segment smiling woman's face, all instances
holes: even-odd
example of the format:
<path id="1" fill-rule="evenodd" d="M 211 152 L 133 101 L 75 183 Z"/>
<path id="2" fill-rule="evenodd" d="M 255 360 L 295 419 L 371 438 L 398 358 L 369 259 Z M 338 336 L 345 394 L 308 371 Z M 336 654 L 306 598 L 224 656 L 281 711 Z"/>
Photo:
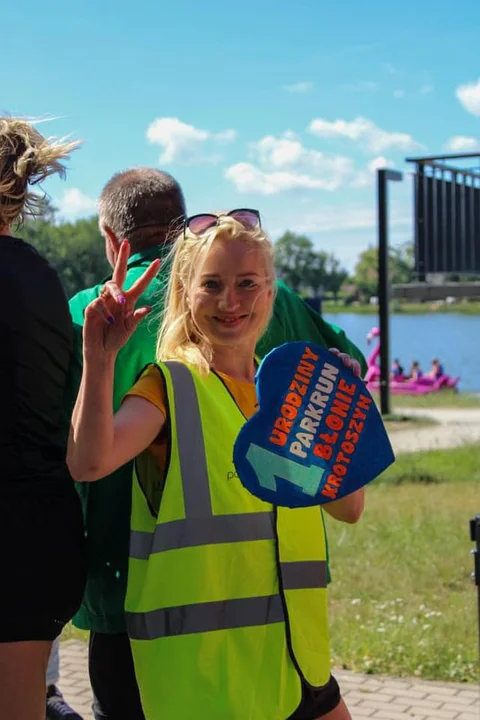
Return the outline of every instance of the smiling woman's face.
<path id="1" fill-rule="evenodd" d="M 213 347 L 220 346 L 254 348 L 270 315 L 273 301 L 273 282 L 267 275 L 265 257 L 261 248 L 253 246 L 237 239 L 219 239 L 208 248 L 200 262 L 189 291 L 190 309 L 194 323 L 210 341 Z"/>

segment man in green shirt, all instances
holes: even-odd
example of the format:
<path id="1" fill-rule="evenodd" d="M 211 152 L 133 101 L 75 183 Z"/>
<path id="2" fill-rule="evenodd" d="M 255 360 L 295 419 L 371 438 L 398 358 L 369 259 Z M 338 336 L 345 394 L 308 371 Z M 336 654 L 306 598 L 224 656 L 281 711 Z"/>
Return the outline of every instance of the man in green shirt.
<path id="1" fill-rule="evenodd" d="M 79 628 L 90 630 L 89 664 L 90 678 L 94 694 L 95 720 L 143 720 L 125 623 L 124 612 L 128 560 L 131 498 L 132 467 L 130 463 L 98 482 L 77 484 L 84 511 L 88 547 L 87 583 L 82 605 L 73 622 Z M 130 287 L 156 257 L 164 261 L 157 276 L 140 300 L 139 304 L 153 306 L 153 312 L 138 328 L 134 336 L 120 352 L 116 361 L 113 404 L 115 411 L 145 365 L 154 360 L 156 336 L 163 304 L 163 295 L 168 275 L 168 255 L 175 226 L 186 214 L 182 190 L 176 181 L 166 173 L 144 167 L 116 174 L 106 185 L 99 200 L 99 222 L 109 263 L 114 265 L 122 239 L 130 240 L 131 253 L 125 287 Z M 325 347 L 335 347 L 357 359 L 365 373 L 366 367 L 363 356 L 338 327 L 328 324 L 296 294 L 279 280 L 273 316 L 269 327 L 258 348 L 259 356 L 288 341 L 309 340 Z M 106 277 L 99 285 L 76 294 L 70 301 L 70 308 L 76 331 L 75 363 L 72 374 L 72 400 L 77 395 L 82 369 L 82 350 L 81 331 L 86 306 L 100 295 Z"/>

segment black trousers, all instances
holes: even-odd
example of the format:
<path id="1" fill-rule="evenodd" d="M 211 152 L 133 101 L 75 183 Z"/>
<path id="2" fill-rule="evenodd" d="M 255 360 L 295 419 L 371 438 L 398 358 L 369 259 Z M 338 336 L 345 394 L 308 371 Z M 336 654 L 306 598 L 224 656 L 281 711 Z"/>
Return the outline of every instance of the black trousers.
<path id="1" fill-rule="evenodd" d="M 140 697 L 135 675 L 133 660 L 129 639 L 127 633 L 111 634 L 91 632 L 89 643 L 89 674 L 94 697 L 93 708 L 95 720 L 146 720 L 141 707 Z"/>

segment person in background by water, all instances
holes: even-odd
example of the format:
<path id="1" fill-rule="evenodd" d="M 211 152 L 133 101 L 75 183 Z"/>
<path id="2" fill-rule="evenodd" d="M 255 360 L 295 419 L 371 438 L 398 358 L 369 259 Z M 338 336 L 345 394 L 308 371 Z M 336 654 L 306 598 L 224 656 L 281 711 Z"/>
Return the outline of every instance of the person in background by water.
<path id="1" fill-rule="evenodd" d="M 444 370 L 438 358 L 433 358 L 431 368 L 427 375 L 434 379 L 438 379 L 444 375 Z"/>
<path id="2" fill-rule="evenodd" d="M 96 483 L 76 483 L 82 501 L 87 533 L 87 584 L 81 608 L 72 621 L 77 627 L 90 631 L 89 648 L 89 673 L 94 696 L 94 715 L 97 720 L 143 720 L 124 613 L 129 545 L 133 463 L 129 462 Z M 134 168 L 115 174 L 105 186 L 98 202 L 100 232 L 104 239 L 106 256 L 112 268 L 116 263 L 123 237 L 129 240 L 131 250 L 125 282 L 126 289 L 134 284 L 155 258 L 166 260 L 172 247 L 170 228 L 186 215 L 185 203 L 181 187 L 168 173 L 153 168 Z M 277 282 L 273 313 L 267 330 L 257 345 L 257 356 L 262 357 L 273 348 L 286 342 L 308 340 L 326 348 L 333 347 L 356 358 L 365 373 L 366 365 L 363 355 L 338 327 L 328 323 L 282 282 Z M 156 324 L 150 319 L 142 324 L 119 352 L 116 361 L 112 404 L 115 411 L 143 368 L 155 357 Z M 87 306 L 100 295 L 104 282 L 112 279 L 110 274 L 102 283 L 78 293 L 70 302 L 76 338 L 72 379 L 70 416 L 80 383 L 82 371 L 82 328 Z M 139 304 L 153 307 L 152 316 L 157 317 L 163 313 L 164 292 L 170 272 L 169 262 L 163 262 L 160 271 L 140 298 Z"/>
<path id="3" fill-rule="evenodd" d="M 81 506 L 66 464 L 66 437 L 61 423 L 72 348 L 72 324 L 64 291 L 56 273 L 34 248 L 13 234 L 26 215 L 36 215 L 44 199 L 32 192 L 32 187 L 54 174 L 64 175 L 63 163 L 79 143 L 46 140 L 32 123 L 17 118 L 0 117 L 0 294 L 2 311 L 0 317 L 2 398 L 0 409 L 0 547 L 3 585 L 0 595 L 0 719 L 5 720 L 46 720 L 46 670 L 52 643 L 79 607 L 85 582 L 84 534 Z"/>
<path id="4" fill-rule="evenodd" d="M 391 378 L 395 380 L 400 380 L 403 378 L 404 370 L 398 359 L 394 359 L 392 365 L 391 374 Z"/>
<path id="5" fill-rule="evenodd" d="M 410 369 L 408 376 L 408 379 L 410 379 L 415 381 L 422 377 L 423 373 L 421 369 L 420 364 L 418 361 L 412 361 Z"/>
<path id="6" fill-rule="evenodd" d="M 143 708 L 147 720 L 185 720 L 195 717 L 217 720 L 315 720 L 347 720 L 351 718 L 330 672 L 327 609 L 326 541 L 321 508 L 316 507 L 299 509 L 275 508 L 249 494 L 234 475 L 233 443 L 246 418 L 256 412 L 255 348 L 267 325 L 273 308 L 274 286 L 273 247 L 261 226 L 258 212 L 242 209 L 229 214 L 195 216 L 187 221 L 176 242 L 168 288 L 166 311 L 158 339 L 157 364 L 150 365 L 114 415 L 111 402 L 116 356 L 152 308 L 135 306 L 137 300 L 158 271 L 160 262 L 156 259 L 129 290 L 124 289 L 129 249 L 127 241 L 121 245 L 112 279 L 85 311 L 83 377 L 72 420 L 68 454 L 69 467 L 76 480 L 92 483 L 136 457 L 133 493 L 131 555 L 126 603 L 127 620 Z M 355 523 L 363 511 L 364 489 L 324 507 L 334 518 Z M 359 376 L 359 363 L 343 355 L 343 363 Z"/>

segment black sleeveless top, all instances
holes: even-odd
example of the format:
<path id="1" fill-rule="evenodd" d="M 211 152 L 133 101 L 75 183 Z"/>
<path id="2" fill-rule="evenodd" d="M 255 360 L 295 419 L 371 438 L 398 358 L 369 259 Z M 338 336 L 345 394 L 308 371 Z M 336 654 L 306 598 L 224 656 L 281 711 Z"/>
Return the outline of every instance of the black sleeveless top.
<path id="1" fill-rule="evenodd" d="M 66 296 L 57 274 L 44 258 L 30 245 L 21 240 L 8 236 L 0 236 L 0 495 L 26 489 L 42 492 L 52 491 L 52 486 L 61 491 L 62 485 L 67 490 L 71 483 L 65 460 L 66 450 L 66 436 L 64 412 L 64 396 L 66 391 L 72 344 L 72 325 Z"/>

